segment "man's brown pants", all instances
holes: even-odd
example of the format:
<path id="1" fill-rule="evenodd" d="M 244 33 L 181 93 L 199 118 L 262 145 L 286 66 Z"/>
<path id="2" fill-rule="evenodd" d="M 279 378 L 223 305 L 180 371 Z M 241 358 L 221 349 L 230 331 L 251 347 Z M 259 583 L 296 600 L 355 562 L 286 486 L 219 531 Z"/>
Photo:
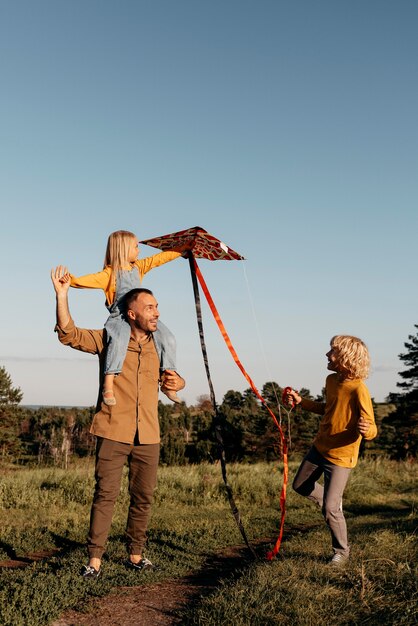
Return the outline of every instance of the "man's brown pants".
<path id="1" fill-rule="evenodd" d="M 105 546 L 111 526 L 115 502 L 119 494 L 124 465 L 128 460 L 129 474 L 129 486 L 130 502 L 126 532 L 128 540 L 128 550 L 130 554 L 141 555 L 146 541 L 146 533 L 155 488 L 157 480 L 157 471 L 159 459 L 160 444 L 126 444 L 97 437 L 95 477 L 96 483 L 90 519 L 90 528 L 87 540 L 89 558 L 101 558 L 105 550 Z"/>

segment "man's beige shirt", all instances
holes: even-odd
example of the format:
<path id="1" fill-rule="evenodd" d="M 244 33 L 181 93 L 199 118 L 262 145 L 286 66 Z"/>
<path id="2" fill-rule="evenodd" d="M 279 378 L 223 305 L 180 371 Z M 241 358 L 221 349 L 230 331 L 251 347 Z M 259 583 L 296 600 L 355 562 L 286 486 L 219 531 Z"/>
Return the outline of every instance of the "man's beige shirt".
<path id="1" fill-rule="evenodd" d="M 95 413 L 90 432 L 97 436 L 124 443 L 133 443 L 137 429 L 140 443 L 145 444 L 154 444 L 160 442 L 160 434 L 158 417 L 159 365 L 159 360 L 151 334 L 140 344 L 131 337 L 122 371 L 114 380 L 114 389 L 116 405 L 107 407 L 102 401 L 102 393 L 104 362 L 106 347 L 105 331 L 83 329 L 76 327 L 71 318 L 69 324 L 63 328 L 57 325 L 55 329 L 61 343 L 81 351 L 98 355 L 100 364 L 100 379 L 98 400 Z"/>

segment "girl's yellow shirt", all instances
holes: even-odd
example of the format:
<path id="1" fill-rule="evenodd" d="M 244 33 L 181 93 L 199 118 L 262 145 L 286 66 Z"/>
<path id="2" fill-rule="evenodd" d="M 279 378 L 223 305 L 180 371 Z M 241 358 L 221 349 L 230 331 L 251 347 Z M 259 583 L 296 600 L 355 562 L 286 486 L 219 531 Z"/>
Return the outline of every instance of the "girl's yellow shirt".
<path id="1" fill-rule="evenodd" d="M 85 275 L 80 277 L 76 277 L 71 274 L 71 287 L 80 288 L 102 289 L 106 297 L 106 304 L 109 306 L 113 304 L 115 297 L 115 276 L 111 266 L 107 266 L 103 270 L 96 273 Z M 143 276 L 152 269 L 180 257 L 182 253 L 169 251 L 159 253 L 142 259 L 138 259 L 127 268 L 129 270 L 137 269 L 139 273 L 140 282 L 142 282 Z"/>

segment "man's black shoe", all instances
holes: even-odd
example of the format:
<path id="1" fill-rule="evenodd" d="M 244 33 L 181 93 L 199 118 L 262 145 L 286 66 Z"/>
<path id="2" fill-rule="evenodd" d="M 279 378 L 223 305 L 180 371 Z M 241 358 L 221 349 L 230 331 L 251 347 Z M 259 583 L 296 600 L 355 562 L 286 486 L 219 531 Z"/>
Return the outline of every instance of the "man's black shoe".
<path id="1" fill-rule="evenodd" d="M 86 579 L 97 579 L 101 573 L 101 569 L 97 570 L 93 567 L 89 565 L 84 565 L 82 568 L 81 572 L 81 576 Z"/>
<path id="2" fill-rule="evenodd" d="M 129 559 L 125 561 L 125 564 L 128 569 L 133 569 L 137 571 L 138 572 L 140 572 L 148 570 L 153 570 L 157 569 L 157 567 L 153 565 L 151 561 L 144 557 L 137 563 L 134 563 Z"/>

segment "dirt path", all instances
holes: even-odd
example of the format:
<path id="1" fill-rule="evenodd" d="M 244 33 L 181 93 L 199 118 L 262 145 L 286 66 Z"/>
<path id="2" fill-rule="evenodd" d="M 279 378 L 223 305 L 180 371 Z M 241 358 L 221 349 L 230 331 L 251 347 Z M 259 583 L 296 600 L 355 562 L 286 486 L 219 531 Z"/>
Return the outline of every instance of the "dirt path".
<path id="1" fill-rule="evenodd" d="M 135 587 L 120 587 L 114 590 L 110 595 L 96 599 L 89 604 L 89 613 L 82 613 L 72 610 L 65 613 L 51 626 L 174 626 L 181 623 L 181 610 L 188 606 L 198 603 L 200 598 L 206 596 L 215 590 L 223 579 L 237 575 L 253 561 L 248 549 L 242 546 L 234 546 L 210 558 L 199 572 L 183 577 L 152 584 L 145 584 Z M 270 543 L 271 539 L 266 538 L 256 542 L 259 546 Z"/>

